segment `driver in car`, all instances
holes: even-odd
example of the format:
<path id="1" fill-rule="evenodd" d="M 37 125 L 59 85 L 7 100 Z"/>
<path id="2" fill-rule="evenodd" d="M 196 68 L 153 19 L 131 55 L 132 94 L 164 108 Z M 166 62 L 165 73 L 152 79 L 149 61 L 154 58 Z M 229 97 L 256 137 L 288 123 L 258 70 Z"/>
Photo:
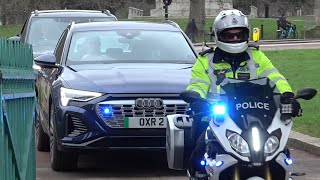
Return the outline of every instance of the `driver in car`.
<path id="1" fill-rule="evenodd" d="M 102 58 L 101 47 L 101 43 L 100 38 L 96 36 L 91 36 L 93 37 L 87 37 L 85 41 L 82 45 L 81 49 L 83 56 L 81 58 L 82 61 L 93 60 L 101 60 Z"/>
<path id="2" fill-rule="evenodd" d="M 288 104 L 290 111 L 279 110 L 282 113 L 287 113 L 293 117 L 301 115 L 301 108 L 299 102 L 292 98 L 295 96 L 288 82 L 278 71 L 264 53 L 257 49 L 248 48 L 249 36 L 250 31 L 249 26 L 249 22 L 246 16 L 239 10 L 233 9 L 231 10 L 225 10 L 219 13 L 215 19 L 213 25 L 213 34 L 217 46 L 215 50 L 211 50 L 201 53 L 192 69 L 192 73 L 190 83 L 186 90 L 191 90 L 197 92 L 201 97 L 206 99 L 210 102 L 214 102 L 219 93 L 219 85 L 225 77 L 246 80 L 266 77 L 275 83 L 281 94 L 281 104 Z M 205 174 L 204 169 L 200 167 L 200 162 L 203 158 L 205 151 L 205 131 L 208 126 L 206 119 L 200 116 L 195 116 L 191 130 L 191 139 L 197 142 L 189 159 L 188 166 L 188 172 L 191 179 L 201 179 Z M 209 108 L 209 104 L 205 101 L 199 101 L 189 104 L 194 113 L 197 114 Z"/>

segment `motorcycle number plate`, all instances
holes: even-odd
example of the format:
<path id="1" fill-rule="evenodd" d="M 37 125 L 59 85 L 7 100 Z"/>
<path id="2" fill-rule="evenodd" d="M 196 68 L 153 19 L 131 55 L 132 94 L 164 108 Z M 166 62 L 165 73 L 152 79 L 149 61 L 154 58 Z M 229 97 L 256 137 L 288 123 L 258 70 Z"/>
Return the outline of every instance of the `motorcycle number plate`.
<path id="1" fill-rule="evenodd" d="M 167 126 L 167 118 L 165 117 L 126 117 L 124 120 L 124 127 L 127 128 L 166 128 Z"/>

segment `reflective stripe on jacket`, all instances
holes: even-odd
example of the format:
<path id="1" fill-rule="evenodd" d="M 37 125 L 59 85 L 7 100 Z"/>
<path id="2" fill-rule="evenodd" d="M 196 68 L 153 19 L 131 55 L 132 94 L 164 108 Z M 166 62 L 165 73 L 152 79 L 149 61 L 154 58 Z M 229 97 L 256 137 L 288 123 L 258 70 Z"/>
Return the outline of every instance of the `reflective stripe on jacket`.
<path id="1" fill-rule="evenodd" d="M 207 98 L 212 99 L 214 95 L 219 93 L 219 87 L 216 82 L 217 82 L 219 73 L 223 74 L 226 77 L 233 78 L 234 76 L 230 64 L 225 62 L 220 63 L 216 63 L 216 64 L 212 62 L 213 53 L 203 56 L 199 56 L 197 60 L 192 69 L 192 75 L 189 86 L 188 85 L 187 90 L 192 90 L 198 92 L 202 98 Z M 278 71 L 271 62 L 265 55 L 262 51 L 254 49 L 248 49 L 247 51 L 251 59 L 241 63 L 235 74 L 235 78 L 241 79 L 238 76 L 250 74 L 250 79 L 260 78 L 267 77 L 275 83 L 281 94 L 285 92 L 293 92 L 289 84 L 285 78 Z M 217 75 L 214 74 L 215 71 Z"/>

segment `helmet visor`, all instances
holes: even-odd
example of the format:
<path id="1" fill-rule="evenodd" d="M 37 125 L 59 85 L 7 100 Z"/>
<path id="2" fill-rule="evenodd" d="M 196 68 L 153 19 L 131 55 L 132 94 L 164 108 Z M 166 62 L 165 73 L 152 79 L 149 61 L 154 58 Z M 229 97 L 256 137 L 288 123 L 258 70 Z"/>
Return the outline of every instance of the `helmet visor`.
<path id="1" fill-rule="evenodd" d="M 248 39 L 249 34 L 247 28 L 232 28 L 230 29 L 226 29 L 221 32 L 218 37 L 219 37 L 219 40 L 226 43 L 239 43 L 247 41 Z"/>

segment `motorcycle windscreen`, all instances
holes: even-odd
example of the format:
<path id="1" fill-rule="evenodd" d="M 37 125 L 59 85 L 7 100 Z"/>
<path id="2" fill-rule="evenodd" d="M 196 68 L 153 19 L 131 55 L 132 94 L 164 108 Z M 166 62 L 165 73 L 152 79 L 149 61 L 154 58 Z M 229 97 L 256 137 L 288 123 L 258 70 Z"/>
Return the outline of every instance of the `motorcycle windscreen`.
<path id="1" fill-rule="evenodd" d="M 221 88 L 221 97 L 224 102 L 228 105 L 227 110 L 230 117 L 237 125 L 242 131 L 241 136 L 249 145 L 250 153 L 249 160 L 254 163 L 258 163 L 260 164 L 264 162 L 267 154 L 264 154 L 264 145 L 266 141 L 270 136 L 267 130 L 271 124 L 277 111 L 279 104 L 280 98 L 280 94 L 278 90 L 273 82 L 266 78 L 251 80 L 241 80 L 229 79 L 222 83 Z"/>
<path id="2" fill-rule="evenodd" d="M 232 120 L 236 123 L 238 127 L 244 131 L 253 126 L 253 124 L 257 124 L 263 129 L 267 129 L 271 124 L 275 114 L 279 106 L 280 94 L 273 82 L 266 78 L 260 78 L 262 79 L 249 80 L 245 80 L 227 79 L 220 85 L 221 91 L 221 97 L 224 102 L 227 103 L 228 108 L 227 109 L 228 113 Z"/>

